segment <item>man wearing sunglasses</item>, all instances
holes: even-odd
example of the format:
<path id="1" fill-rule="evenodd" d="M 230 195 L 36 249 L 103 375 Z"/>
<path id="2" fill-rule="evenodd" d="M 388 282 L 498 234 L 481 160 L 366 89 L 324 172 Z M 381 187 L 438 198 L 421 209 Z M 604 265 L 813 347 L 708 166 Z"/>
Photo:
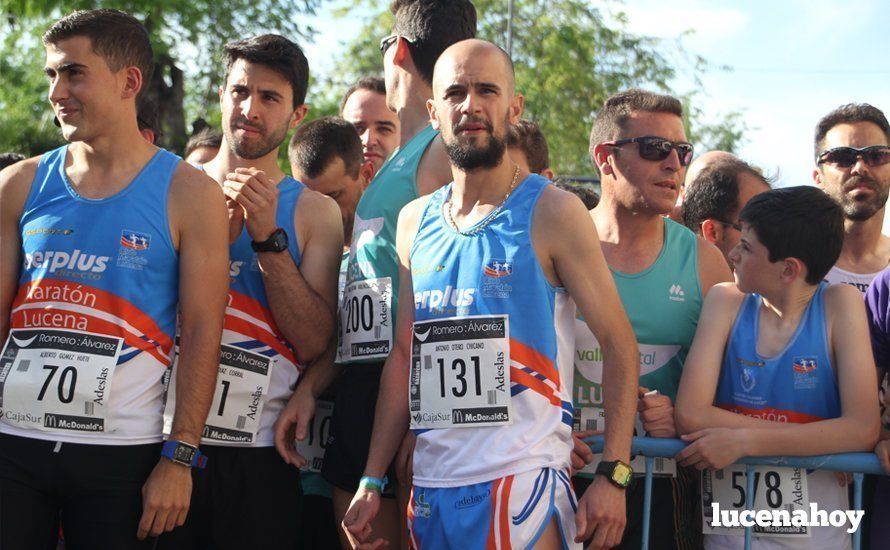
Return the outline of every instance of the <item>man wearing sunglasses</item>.
<path id="1" fill-rule="evenodd" d="M 873 278 L 887 265 L 890 258 L 890 238 L 881 234 L 886 203 L 890 189 L 890 126 L 884 114 L 878 109 L 868 104 L 847 104 L 836 109 L 824 117 L 817 125 L 815 142 L 816 164 L 813 174 L 815 183 L 842 205 L 845 216 L 845 242 L 839 259 L 825 279 L 831 283 L 843 282 L 854 286 L 864 293 Z"/>
<path id="2" fill-rule="evenodd" d="M 694 148 L 686 141 L 682 119 L 682 105 L 676 98 L 635 89 L 618 93 L 606 100 L 593 125 L 590 138 L 590 155 L 602 179 L 602 199 L 592 213 L 603 251 L 640 347 L 639 417 L 637 436 L 676 437 L 672 409 L 685 359 L 691 345 L 704 296 L 714 284 L 732 279 L 721 252 L 682 226 L 664 217 L 673 209 Z M 653 508 L 672 511 L 653 515 L 650 536 L 664 545 L 679 548 L 693 548 L 701 546 L 701 527 L 697 523 L 697 478 L 667 460 L 653 486 Z M 606 416 L 601 398 L 603 387 L 600 345 L 582 321 L 576 323 L 575 385 L 574 398 L 579 428 L 603 429 L 597 421 Z M 642 534 L 643 483 L 630 487 L 627 500 L 627 528 L 622 547 L 639 548 Z"/>
<path id="3" fill-rule="evenodd" d="M 816 167 L 813 172 L 814 182 L 841 204 L 845 218 L 845 237 L 840 257 L 824 279 L 830 284 L 843 283 L 854 286 L 864 294 L 873 280 L 890 262 L 890 239 L 882 234 L 885 206 L 890 188 L 890 125 L 882 111 L 866 103 L 852 103 L 838 107 L 820 120 L 816 127 L 815 142 Z M 874 497 L 877 481 L 874 476 L 867 476 L 863 488 L 866 513 L 862 529 L 866 532 L 872 531 L 870 518 L 881 509 L 887 509 L 887 489 L 878 489 L 879 495 Z M 884 402 L 888 381 L 880 374 L 880 406 L 883 425 L 889 424 Z M 871 509 L 873 498 L 877 508 Z"/>

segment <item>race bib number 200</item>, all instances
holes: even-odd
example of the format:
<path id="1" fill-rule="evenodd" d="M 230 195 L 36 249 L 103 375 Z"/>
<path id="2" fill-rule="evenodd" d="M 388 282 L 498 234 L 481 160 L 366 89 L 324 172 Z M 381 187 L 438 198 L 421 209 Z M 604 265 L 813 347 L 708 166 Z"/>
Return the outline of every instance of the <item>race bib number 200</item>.
<path id="1" fill-rule="evenodd" d="M 505 425 L 512 423 L 510 376 L 509 329 L 507 315 L 448 318 L 414 323 L 413 330 L 409 402 L 412 429 L 473 427 Z"/>
<path id="2" fill-rule="evenodd" d="M 60 432 L 105 432 L 112 379 L 123 340 L 119 338 L 71 330 L 40 329 L 36 330 L 12 330 L 0 358 L 0 409 L 5 423 L 21 428 Z"/>
<path id="3" fill-rule="evenodd" d="M 391 278 L 384 277 L 353 282 L 345 287 L 340 312 L 338 362 L 348 362 L 361 359 L 385 359 L 389 354 L 392 347 L 393 323 L 392 300 L 393 287 Z"/>

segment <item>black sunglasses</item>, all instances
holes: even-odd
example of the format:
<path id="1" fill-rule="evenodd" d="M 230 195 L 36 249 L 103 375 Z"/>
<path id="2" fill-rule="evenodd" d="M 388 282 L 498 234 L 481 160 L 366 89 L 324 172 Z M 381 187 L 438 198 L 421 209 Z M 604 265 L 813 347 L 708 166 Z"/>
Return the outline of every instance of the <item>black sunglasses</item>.
<path id="1" fill-rule="evenodd" d="M 414 43 L 413 39 L 397 34 L 392 34 L 387 36 L 380 40 L 379 48 L 380 46 L 381 55 L 385 55 L 385 54 L 389 47 L 395 43 L 400 37 L 407 41 L 409 43 Z"/>
<path id="2" fill-rule="evenodd" d="M 694 148 L 692 144 L 685 142 L 675 142 L 656 136 L 644 136 L 640 137 L 623 139 L 604 143 L 604 145 L 613 146 L 619 146 L 630 143 L 638 143 L 639 154 L 641 158 L 652 161 L 661 161 L 667 158 L 673 149 L 676 149 L 681 166 L 687 166 L 692 159 Z"/>
<path id="3" fill-rule="evenodd" d="M 890 162 L 890 146 L 884 145 L 876 145 L 863 148 L 843 147 L 838 147 L 830 149 L 820 154 L 817 159 L 817 164 L 829 163 L 837 166 L 840 168 L 848 168 L 854 165 L 860 157 L 862 158 L 865 164 L 871 167 L 882 165 Z"/>

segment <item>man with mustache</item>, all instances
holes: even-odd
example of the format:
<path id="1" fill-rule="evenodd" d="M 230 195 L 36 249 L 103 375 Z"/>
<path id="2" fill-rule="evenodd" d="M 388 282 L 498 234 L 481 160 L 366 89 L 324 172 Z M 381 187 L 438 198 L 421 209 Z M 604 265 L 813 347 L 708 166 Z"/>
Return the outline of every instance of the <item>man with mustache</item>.
<path id="1" fill-rule="evenodd" d="M 815 140 L 816 167 L 813 172 L 814 182 L 841 205 L 845 216 L 845 238 L 839 259 L 825 277 L 826 282 L 850 284 L 864 294 L 873 280 L 890 262 L 890 238 L 881 234 L 890 184 L 890 124 L 882 111 L 867 103 L 851 103 L 840 106 L 821 119 L 816 127 Z M 871 529 L 872 503 L 877 481 L 875 476 L 866 476 L 863 501 L 866 507 L 863 529 L 867 532 Z M 885 427 L 889 421 L 884 403 L 888 384 L 881 364 L 878 377 L 881 415 Z M 888 500 L 878 494 L 878 499 Z"/>
<path id="2" fill-rule="evenodd" d="M 890 189 L 890 126 L 883 112 L 871 105 L 850 103 L 839 107 L 824 117 L 817 125 L 815 139 L 816 166 L 812 174 L 815 183 L 842 205 L 845 217 L 845 239 L 840 258 L 826 277 L 827 282 L 851 284 L 864 293 L 873 279 L 890 262 L 890 238 L 881 234 L 884 219 L 885 207 Z"/>
<path id="3" fill-rule="evenodd" d="M 373 483 L 384 495 L 383 511 L 372 528 L 376 536 L 397 547 L 400 538 L 398 512 L 392 489 L 395 485 L 395 469 L 390 469 L 387 484 L 380 480 L 363 480 L 383 364 L 392 349 L 400 292 L 395 228 L 399 213 L 406 204 L 420 196 L 431 193 L 452 179 L 447 156 L 437 130 L 431 127 L 425 102 L 432 94 L 432 74 L 436 59 L 451 44 L 476 35 L 476 11 L 470 0 L 396 0 L 389 5 L 394 18 L 392 33 L 381 40 L 387 106 L 397 114 L 400 124 L 399 150 L 382 167 L 360 199 L 356 211 L 340 319 L 342 333 L 339 344 L 338 363 L 344 365 L 333 414 L 331 439 L 326 451 L 322 474 L 334 487 L 333 497 L 337 516 L 340 521 L 361 483 Z M 412 440 L 409 436 L 398 458 L 400 481 L 409 476 Z"/>
<path id="4" fill-rule="evenodd" d="M 508 129 L 521 116 L 523 97 L 516 93 L 512 61 L 503 50 L 488 42 L 470 39 L 449 47 L 436 62 L 429 115 L 446 148 L 455 182 L 405 206 L 399 218 L 397 241 L 402 296 L 394 348 L 384 368 L 366 477 L 343 520 L 357 548 L 377 548 L 382 542 L 369 525 L 380 509 L 380 494 L 373 481 L 383 475 L 409 425 L 416 435 L 413 488 L 407 516 L 413 548 L 580 548 L 583 540 L 593 537 L 592 548 L 612 547 L 621 540 L 636 385 L 637 348 L 601 252 L 593 223 L 580 200 L 538 175 L 528 173 L 510 159 L 505 142 Z M 610 423 L 606 430 L 604 456 L 611 463 L 608 474 L 598 478 L 577 504 L 569 480 L 572 447 L 571 364 L 571 329 L 575 314 L 575 300 L 588 319 L 590 328 L 603 342 Z"/>
<path id="5" fill-rule="evenodd" d="M 269 34 L 232 42 L 225 46 L 226 77 L 219 90 L 223 137 L 217 156 L 202 167 L 223 189 L 229 205 L 230 282 L 216 390 L 202 438 L 209 468 L 196 477 L 192 510 L 182 532 L 173 534 L 193 547 L 240 548 L 295 548 L 298 540 L 294 522 L 300 515 L 302 495 L 298 470 L 281 459 L 274 448 L 273 425 L 290 398 L 304 365 L 312 363 L 327 350 L 334 332 L 338 269 L 343 243 L 341 215 L 335 202 L 285 174 L 277 164 L 277 152 L 289 129 L 295 127 L 306 114 L 305 96 L 308 83 L 308 63 L 300 47 L 282 36 Z"/>

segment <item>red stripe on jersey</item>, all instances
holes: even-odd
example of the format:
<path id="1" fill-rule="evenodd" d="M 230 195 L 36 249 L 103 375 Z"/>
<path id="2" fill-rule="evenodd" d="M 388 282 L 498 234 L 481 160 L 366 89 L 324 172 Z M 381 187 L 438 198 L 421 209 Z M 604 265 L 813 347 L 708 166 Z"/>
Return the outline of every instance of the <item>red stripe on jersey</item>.
<path id="1" fill-rule="evenodd" d="M 514 360 L 542 375 L 553 383 L 556 387 L 560 387 L 560 376 L 552 361 L 544 355 L 525 344 L 511 337 L 510 342 L 510 355 L 511 361 Z"/>
<path id="2" fill-rule="evenodd" d="M 768 407 L 757 409 L 749 408 L 736 405 L 731 405 L 717 404 L 718 407 L 733 413 L 740 414 L 751 417 L 766 420 L 787 423 L 793 423 L 802 424 L 825 420 L 824 418 L 804 413 Z"/>
<path id="3" fill-rule="evenodd" d="M 562 407 L 562 401 L 560 397 L 556 395 L 553 389 L 541 380 L 514 366 L 511 366 L 510 371 L 511 381 L 527 388 L 541 395 L 550 401 L 550 403 L 558 407 Z"/>
<path id="4" fill-rule="evenodd" d="M 129 301 L 111 293 L 96 287 L 68 281 L 53 279 L 41 279 L 20 287 L 11 307 L 13 311 L 25 304 L 36 304 L 47 303 L 49 308 L 54 303 L 78 305 L 85 308 L 95 309 L 124 320 L 147 337 L 158 342 L 165 354 L 169 354 L 173 346 L 172 337 L 163 332 L 154 320 Z M 66 294 L 70 298 L 66 301 L 47 299 L 46 295 L 58 294 Z M 70 300 L 76 289 L 82 297 L 92 296 L 92 298 L 78 302 Z M 36 294 L 43 294 L 43 299 L 35 298 Z M 14 326 L 11 328 L 23 328 Z"/>

